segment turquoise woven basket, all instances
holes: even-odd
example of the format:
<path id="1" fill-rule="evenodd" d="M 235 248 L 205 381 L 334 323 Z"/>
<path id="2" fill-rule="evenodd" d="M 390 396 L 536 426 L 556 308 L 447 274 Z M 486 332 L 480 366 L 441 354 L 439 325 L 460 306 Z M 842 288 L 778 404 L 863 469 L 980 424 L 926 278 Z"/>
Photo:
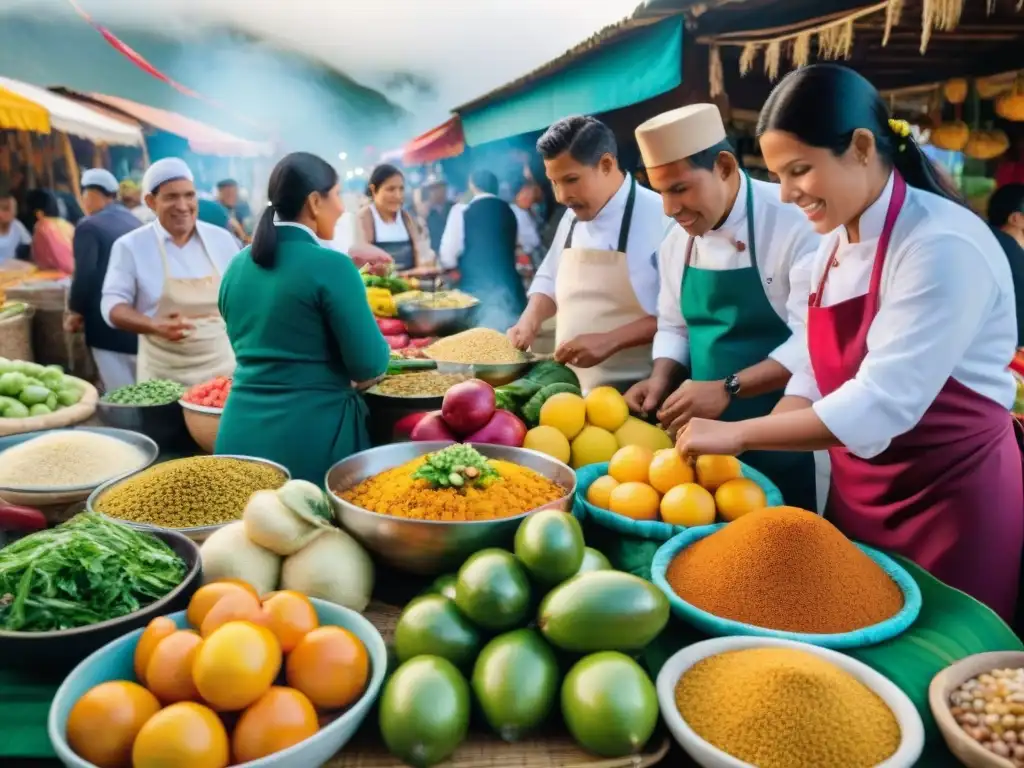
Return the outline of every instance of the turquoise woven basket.
<path id="1" fill-rule="evenodd" d="M 627 535 L 655 541 L 666 541 L 688 529 L 683 526 L 673 525 L 660 521 L 644 521 L 634 520 L 598 507 L 587 501 L 586 495 L 592 483 L 608 472 L 608 462 L 587 465 L 577 470 L 577 488 L 574 504 L 574 515 L 581 520 L 589 519 L 603 527 Z M 741 462 L 743 476 L 755 481 L 766 494 L 766 507 L 780 506 L 784 504 L 782 494 L 772 481 L 759 471 Z"/>
<path id="2" fill-rule="evenodd" d="M 669 599 L 672 612 L 680 619 L 711 636 L 757 636 L 799 641 L 821 647 L 840 650 L 858 648 L 877 644 L 896 637 L 908 629 L 918 617 L 922 606 L 921 590 L 909 573 L 890 557 L 875 549 L 855 542 L 857 546 L 877 563 L 896 583 L 903 593 L 904 605 L 898 613 L 883 622 L 850 632 L 829 634 L 809 634 L 768 629 L 716 616 L 692 605 L 678 596 L 666 581 L 666 572 L 673 559 L 683 550 L 720 529 L 725 523 L 691 528 L 677 535 L 661 546 L 655 555 L 651 568 L 653 582 Z"/>

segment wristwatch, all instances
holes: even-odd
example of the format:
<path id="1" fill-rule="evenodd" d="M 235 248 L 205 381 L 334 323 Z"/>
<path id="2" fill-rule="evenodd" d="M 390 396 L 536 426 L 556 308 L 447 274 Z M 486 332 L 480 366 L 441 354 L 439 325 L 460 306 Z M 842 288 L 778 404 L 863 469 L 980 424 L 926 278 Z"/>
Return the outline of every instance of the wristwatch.
<path id="1" fill-rule="evenodd" d="M 741 385 L 738 377 L 736 374 L 732 374 L 724 379 L 724 387 L 727 393 L 731 397 L 735 397 L 740 391 Z"/>

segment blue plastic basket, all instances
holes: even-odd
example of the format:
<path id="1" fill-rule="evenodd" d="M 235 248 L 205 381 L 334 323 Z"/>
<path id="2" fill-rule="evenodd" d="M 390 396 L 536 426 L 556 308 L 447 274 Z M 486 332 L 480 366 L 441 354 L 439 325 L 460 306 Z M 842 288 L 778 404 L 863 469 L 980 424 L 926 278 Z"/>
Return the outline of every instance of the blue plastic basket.
<path id="1" fill-rule="evenodd" d="M 874 645 L 898 636 L 909 628 L 917 618 L 922 606 L 922 595 L 919 587 L 910 574 L 894 560 L 876 549 L 853 542 L 890 576 L 903 593 L 904 605 L 898 613 L 882 622 L 850 632 L 827 634 L 811 634 L 768 629 L 717 616 L 696 607 L 679 597 L 666 580 L 666 572 L 671 562 L 682 550 L 722 528 L 724 523 L 687 529 L 662 545 L 655 555 L 651 568 L 653 582 L 669 599 L 672 612 L 680 619 L 711 636 L 725 636 L 738 635 L 768 637 L 799 641 L 821 647 L 842 650 Z"/>
<path id="2" fill-rule="evenodd" d="M 635 520 L 596 506 L 587 501 L 586 495 L 592 483 L 608 472 L 608 462 L 587 465 L 577 470 L 577 489 L 574 504 L 574 515 L 581 520 L 588 519 L 605 528 L 627 535 L 655 541 L 665 541 L 682 532 L 688 530 L 685 526 L 672 525 L 661 521 L 645 521 Z M 743 476 L 755 481 L 762 489 L 766 496 L 766 507 L 782 506 L 784 502 L 780 490 L 764 474 L 740 461 Z"/>

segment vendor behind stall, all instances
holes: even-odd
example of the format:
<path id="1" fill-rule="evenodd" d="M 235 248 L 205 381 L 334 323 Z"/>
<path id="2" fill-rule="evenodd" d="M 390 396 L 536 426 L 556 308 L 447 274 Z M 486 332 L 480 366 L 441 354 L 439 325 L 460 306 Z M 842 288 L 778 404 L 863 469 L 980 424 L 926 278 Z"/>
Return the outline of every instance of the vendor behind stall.
<path id="1" fill-rule="evenodd" d="M 0 188 L 0 266 L 12 259 L 19 259 L 28 260 L 31 246 L 31 233 L 17 217 L 18 212 L 16 198 L 9 192 Z"/>
<path id="2" fill-rule="evenodd" d="M 232 391 L 223 415 L 216 445 L 217 453 L 251 455 L 271 459 L 287 467 L 294 477 L 321 484 L 330 465 L 370 445 L 366 422 L 368 410 L 352 381 L 370 381 L 386 372 L 390 351 L 367 304 L 363 283 L 354 261 L 320 242 L 331 238 L 343 209 L 335 168 L 315 155 L 295 152 L 282 159 L 271 174 L 268 193 L 269 204 L 260 221 L 251 246 L 241 252 L 224 276 L 219 303 L 238 361 Z"/>
<path id="3" fill-rule="evenodd" d="M 798 206 L 824 239 L 814 259 L 807 323 L 809 366 L 794 375 L 774 414 L 733 423 L 693 418 L 680 433 L 677 448 L 685 454 L 735 454 L 747 450 L 784 451 L 829 450 L 833 476 L 826 516 L 850 538 L 906 556 L 947 584 L 970 594 L 1009 620 L 1014 613 L 1024 533 L 1024 485 L 1019 444 L 1010 410 L 1016 392 L 1009 365 L 1017 337 L 1013 285 L 1006 257 L 987 225 L 946 188 L 904 122 L 891 120 L 884 100 L 871 84 L 852 69 L 819 63 L 789 73 L 775 88 L 761 113 L 757 129 L 765 163 L 780 178 L 782 199 Z"/>
<path id="4" fill-rule="evenodd" d="M 618 166 L 616 141 L 611 129 L 593 117 L 573 116 L 553 124 L 536 144 L 559 202 L 567 206 L 552 245 L 530 286 L 528 306 L 508 333 L 513 343 L 524 350 L 534 343 L 543 323 L 556 315 L 556 359 L 573 367 L 585 391 L 607 383 L 624 390 L 651 374 L 651 344 L 657 328 L 658 273 L 657 250 L 673 221 L 664 215 L 659 195 L 642 187 Z"/>
<path id="5" fill-rule="evenodd" d="M 396 270 L 403 271 L 434 266 L 435 256 L 428 237 L 405 208 L 405 177 L 394 165 L 382 164 L 373 169 L 367 187 L 367 194 L 371 201 L 356 214 L 353 242 L 372 244 L 387 252 L 393 259 Z"/>
<path id="6" fill-rule="evenodd" d="M 193 176 L 185 161 L 169 157 L 151 165 L 142 180 L 147 205 L 156 212 L 157 220 L 122 237 L 113 246 L 103 288 L 101 312 L 110 326 L 139 334 L 138 381 L 167 378 L 190 386 L 218 375 L 231 375 L 236 363 L 217 305 L 221 276 L 239 249 L 230 232 L 197 220 L 197 197 Z"/>

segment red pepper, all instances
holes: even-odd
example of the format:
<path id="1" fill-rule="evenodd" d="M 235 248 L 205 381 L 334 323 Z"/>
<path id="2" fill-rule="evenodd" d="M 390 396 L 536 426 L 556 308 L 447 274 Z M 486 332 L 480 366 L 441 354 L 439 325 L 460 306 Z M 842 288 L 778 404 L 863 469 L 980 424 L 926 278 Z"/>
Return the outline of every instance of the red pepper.
<path id="1" fill-rule="evenodd" d="M 395 335 L 384 335 L 384 337 L 391 349 L 405 349 L 409 344 L 409 336 L 405 334 L 399 334 Z"/>
<path id="2" fill-rule="evenodd" d="M 407 328 L 404 322 L 398 319 L 390 318 L 377 318 L 376 321 L 382 334 L 387 335 L 395 335 L 407 333 Z"/>
<path id="3" fill-rule="evenodd" d="M 414 348 L 424 348 L 435 342 L 437 338 L 431 337 L 425 337 L 423 338 L 414 338 L 410 339 L 409 345 Z"/>
<path id="4" fill-rule="evenodd" d="M 47 528 L 47 521 L 43 513 L 39 509 L 17 506 L 0 501 L 0 530 L 30 532 L 41 530 Z"/>

